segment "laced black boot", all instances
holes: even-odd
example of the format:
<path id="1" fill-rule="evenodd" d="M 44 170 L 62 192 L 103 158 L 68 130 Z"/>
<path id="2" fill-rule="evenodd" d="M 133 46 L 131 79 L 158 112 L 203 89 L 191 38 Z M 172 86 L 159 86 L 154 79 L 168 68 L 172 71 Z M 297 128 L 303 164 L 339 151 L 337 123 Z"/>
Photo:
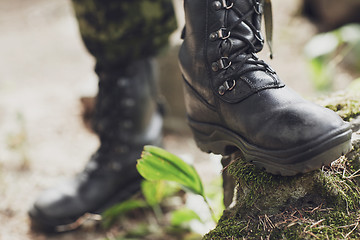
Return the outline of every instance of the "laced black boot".
<path id="1" fill-rule="evenodd" d="M 34 227 L 47 231 L 61 231 L 70 230 L 77 226 L 74 222 L 87 213 L 100 213 L 107 208 L 130 197 L 139 190 L 141 178 L 136 169 L 136 162 L 140 157 L 143 146 L 147 144 L 160 146 L 162 137 L 162 117 L 155 99 L 155 84 L 153 63 L 149 60 L 143 60 L 130 64 L 125 70 L 112 72 L 96 69 L 99 76 L 99 90 L 96 102 L 94 122 L 94 129 L 100 137 L 101 145 L 98 150 L 91 158 L 84 170 L 73 179 L 43 193 L 37 200 L 29 213 Z"/>
<path id="2" fill-rule="evenodd" d="M 290 175 L 307 172 L 328 164 L 350 150 L 351 146 L 351 131 L 349 125 L 333 112 L 305 100 L 283 84 L 273 69 L 263 61 L 258 59 L 255 54 L 263 48 L 264 41 L 260 31 L 261 21 L 264 3 L 259 0 L 184 0 L 186 27 L 184 33 L 184 40 L 179 54 L 180 64 L 185 82 L 185 98 L 189 124 L 193 132 L 197 144 L 201 150 L 218 154 L 228 155 L 240 149 L 245 159 L 273 174 Z M 270 5 L 270 0 L 266 0 L 266 4 Z M 267 5 L 267 12 L 272 8 Z"/>

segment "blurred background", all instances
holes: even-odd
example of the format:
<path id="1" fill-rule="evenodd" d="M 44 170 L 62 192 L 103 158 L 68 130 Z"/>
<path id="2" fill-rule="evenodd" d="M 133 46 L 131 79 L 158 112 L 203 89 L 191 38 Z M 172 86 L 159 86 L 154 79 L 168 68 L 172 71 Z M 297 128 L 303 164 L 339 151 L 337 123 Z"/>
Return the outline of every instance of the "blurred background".
<path id="1" fill-rule="evenodd" d="M 11 0 L 0 0 L 0 208 L 0 240 L 47 239 L 126 239 L 118 237 L 125 227 L 117 225 L 108 230 L 91 227 L 85 227 L 79 231 L 58 235 L 46 235 L 30 231 L 27 210 L 41 191 L 71 177 L 82 168 L 99 144 L 97 137 L 84 124 L 83 113 L 91 109 L 91 100 L 97 91 L 97 78 L 93 71 L 95 61 L 87 52 L 81 40 L 76 20 L 69 0 Z M 273 0 L 274 30 L 274 61 L 268 58 L 269 52 L 266 46 L 260 55 L 265 61 L 269 62 L 286 84 L 307 98 L 311 99 L 336 91 L 342 91 L 359 86 L 360 66 L 360 22 L 360 0 Z M 165 124 L 165 148 L 169 151 L 193 162 L 205 183 L 216 182 L 217 192 L 221 191 L 219 156 L 215 156 L 202 153 L 196 148 L 185 122 L 181 79 L 177 64 L 177 50 L 180 43 L 180 34 L 183 23 L 182 1 L 174 0 L 180 29 L 172 35 L 170 48 L 159 57 L 161 73 L 160 86 L 168 109 Z"/>

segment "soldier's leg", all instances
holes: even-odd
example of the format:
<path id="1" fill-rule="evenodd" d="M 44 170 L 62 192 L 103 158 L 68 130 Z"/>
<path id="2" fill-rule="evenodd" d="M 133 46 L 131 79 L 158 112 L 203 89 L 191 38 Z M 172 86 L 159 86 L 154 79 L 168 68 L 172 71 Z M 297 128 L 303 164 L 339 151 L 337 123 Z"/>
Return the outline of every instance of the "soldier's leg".
<path id="1" fill-rule="evenodd" d="M 69 181 L 46 191 L 38 198 L 29 212 L 33 225 L 43 230 L 54 231 L 70 229 L 73 223 L 87 212 L 98 213 L 115 203 L 125 200 L 138 190 L 141 179 L 136 170 L 136 161 L 140 156 L 143 145 L 148 144 L 157 145 L 161 144 L 162 126 L 162 117 L 156 102 L 156 93 L 153 57 L 168 44 L 168 36 L 177 28 L 172 5 L 170 0 L 73 0 L 75 10 L 83 40 L 89 51 L 96 59 L 96 72 L 99 77 L 99 91 L 96 99 L 95 112 L 93 126 L 100 139 L 101 144 L 82 172 Z"/>
<path id="2" fill-rule="evenodd" d="M 77 17 L 82 38 L 88 50 L 96 59 L 97 65 L 107 69 L 118 69 L 136 60 L 154 56 L 167 46 L 169 35 L 176 29 L 176 22 L 172 5 L 171 0 L 90 0 L 73 0 L 74 9 Z"/>

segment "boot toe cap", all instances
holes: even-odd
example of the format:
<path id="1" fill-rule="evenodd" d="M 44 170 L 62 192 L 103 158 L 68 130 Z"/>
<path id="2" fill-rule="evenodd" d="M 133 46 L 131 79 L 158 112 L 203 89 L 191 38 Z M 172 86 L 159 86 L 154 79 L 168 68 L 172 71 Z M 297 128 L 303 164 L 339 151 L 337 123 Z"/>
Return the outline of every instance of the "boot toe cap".
<path id="1" fill-rule="evenodd" d="M 79 201 L 75 196 L 75 191 L 72 184 L 63 184 L 59 186 L 45 191 L 38 197 L 33 205 L 28 212 L 33 225 L 41 229 L 48 229 L 55 228 L 56 226 L 68 224 L 74 222 L 82 213 L 82 205 Z"/>
<path id="2" fill-rule="evenodd" d="M 262 126 L 256 137 L 258 141 L 263 143 L 266 148 L 277 150 L 295 148 L 315 141 L 327 135 L 332 135 L 342 131 L 348 128 L 348 124 L 343 121 L 337 114 L 330 110 L 313 104 L 301 103 L 289 106 L 283 109 L 277 109 Z"/>

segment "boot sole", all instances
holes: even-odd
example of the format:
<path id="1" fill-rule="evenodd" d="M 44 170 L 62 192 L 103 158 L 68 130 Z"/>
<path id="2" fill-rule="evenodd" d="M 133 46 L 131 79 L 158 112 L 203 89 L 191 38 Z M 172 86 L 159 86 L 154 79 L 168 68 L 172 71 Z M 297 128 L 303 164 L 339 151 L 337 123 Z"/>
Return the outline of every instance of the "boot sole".
<path id="1" fill-rule="evenodd" d="M 258 147 L 249 143 L 242 137 L 223 127 L 212 124 L 199 122 L 189 119 L 188 122 L 192 130 L 197 145 L 202 151 L 215 154 L 228 155 L 240 150 L 245 160 L 252 163 L 268 172 L 276 175 L 289 176 L 293 176 L 300 173 L 306 173 L 328 165 L 332 162 L 348 152 L 352 149 L 351 140 L 352 132 L 348 123 L 343 127 L 335 130 L 315 140 L 301 146 L 285 150 L 269 150 Z"/>
<path id="2" fill-rule="evenodd" d="M 71 217 L 61 218 L 53 219 L 55 218 L 50 218 L 43 214 L 37 208 L 32 208 L 28 213 L 31 220 L 31 229 L 35 231 L 39 231 L 49 233 L 56 233 L 67 232 L 75 230 L 81 226 L 81 224 L 77 224 L 79 219 L 83 218 L 87 213 L 94 214 L 99 214 L 118 203 L 120 203 L 128 199 L 139 191 L 140 191 L 140 187 L 142 178 L 126 186 L 125 191 L 124 189 L 120 190 L 117 194 L 111 197 L 107 202 L 103 204 L 95 210 L 87 212 L 80 216 L 75 216 Z"/>

